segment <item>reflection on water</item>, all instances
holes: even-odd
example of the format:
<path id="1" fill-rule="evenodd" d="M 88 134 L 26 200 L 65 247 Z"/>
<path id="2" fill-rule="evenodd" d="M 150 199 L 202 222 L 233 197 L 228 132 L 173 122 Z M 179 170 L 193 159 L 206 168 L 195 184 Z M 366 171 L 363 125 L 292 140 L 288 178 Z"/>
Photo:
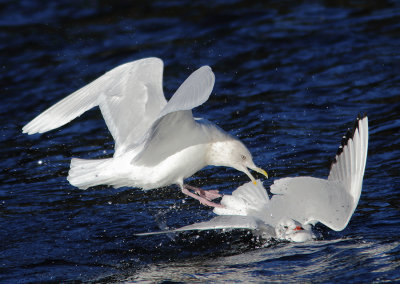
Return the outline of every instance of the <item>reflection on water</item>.
<path id="1" fill-rule="evenodd" d="M 399 3 L 395 1 L 322 1 L 317 3 L 305 1 L 216 1 L 208 3 L 180 1 L 148 1 L 138 4 L 133 1 L 55 1 L 45 4 L 40 1 L 5 1 L 0 2 L 0 104 L 0 242 L 0 282 L 79 281 L 161 281 L 167 279 L 186 282 L 219 281 L 325 281 L 362 279 L 368 282 L 400 279 L 398 235 L 400 219 L 399 192 L 400 123 L 398 112 L 400 104 L 400 52 Z M 255 163 L 266 169 L 272 178 L 264 182 L 266 189 L 277 177 L 307 175 L 322 177 L 328 175 L 330 159 L 337 149 L 344 129 L 350 126 L 359 112 L 367 112 L 370 123 L 370 143 L 363 190 L 359 205 L 348 226 L 342 233 L 319 227 L 323 240 L 302 244 L 278 243 L 260 243 L 247 232 L 186 234 L 141 238 L 134 237 L 135 233 L 177 227 L 212 218 L 211 210 L 184 196 L 174 186 L 146 192 L 136 189 L 99 187 L 83 191 L 70 186 L 66 180 L 71 157 L 90 158 L 107 157 L 113 154 L 113 141 L 98 110 L 88 112 L 67 126 L 43 135 L 21 135 L 22 126 L 55 102 L 119 64 L 148 56 L 159 56 L 165 61 L 164 90 L 168 98 L 191 72 L 202 65 L 210 64 L 216 75 L 215 89 L 208 102 L 194 111 L 195 116 L 207 118 L 243 140 L 253 154 Z M 248 180 L 246 176 L 231 169 L 209 167 L 188 180 L 191 184 L 228 193 Z"/>

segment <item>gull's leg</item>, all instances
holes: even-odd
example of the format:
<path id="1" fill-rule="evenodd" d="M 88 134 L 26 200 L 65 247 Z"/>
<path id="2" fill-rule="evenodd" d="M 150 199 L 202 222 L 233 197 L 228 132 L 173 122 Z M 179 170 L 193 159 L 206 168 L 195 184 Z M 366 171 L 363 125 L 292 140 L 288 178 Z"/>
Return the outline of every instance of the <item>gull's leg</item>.
<path id="1" fill-rule="evenodd" d="M 204 190 L 200 188 L 195 187 L 185 184 L 182 186 L 189 190 L 193 190 L 195 193 L 204 198 L 210 201 L 217 198 L 222 197 L 218 190 Z"/>
<path id="2" fill-rule="evenodd" d="M 216 203 L 213 202 L 203 197 L 193 193 L 188 190 L 185 186 L 185 185 L 181 187 L 182 193 L 191 197 L 199 201 L 201 204 L 210 206 L 211 207 L 217 207 L 224 208 L 224 206 L 220 204 Z"/>

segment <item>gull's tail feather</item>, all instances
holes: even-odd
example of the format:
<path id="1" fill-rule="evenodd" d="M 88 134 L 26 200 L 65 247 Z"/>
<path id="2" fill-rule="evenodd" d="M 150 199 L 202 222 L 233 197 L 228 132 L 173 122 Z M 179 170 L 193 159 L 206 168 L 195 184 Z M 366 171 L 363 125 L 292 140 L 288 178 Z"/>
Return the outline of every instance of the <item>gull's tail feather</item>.
<path id="1" fill-rule="evenodd" d="M 357 119 L 353 131 L 349 130 L 343 138 L 342 143 L 334 160 L 331 165 L 330 172 L 328 178 L 329 181 L 335 181 L 343 184 L 346 190 L 353 198 L 354 203 L 356 206 L 361 195 L 362 183 L 366 164 L 368 145 L 368 118 L 366 115 L 362 116 L 359 115 Z"/>
<path id="2" fill-rule="evenodd" d="M 98 159 L 94 160 L 73 158 L 71 162 L 68 178 L 67 178 L 71 185 L 75 186 L 81 189 L 86 189 L 93 186 L 111 184 L 114 179 L 109 173 L 108 174 L 111 160 L 112 162 L 112 158 L 106 159 Z"/>

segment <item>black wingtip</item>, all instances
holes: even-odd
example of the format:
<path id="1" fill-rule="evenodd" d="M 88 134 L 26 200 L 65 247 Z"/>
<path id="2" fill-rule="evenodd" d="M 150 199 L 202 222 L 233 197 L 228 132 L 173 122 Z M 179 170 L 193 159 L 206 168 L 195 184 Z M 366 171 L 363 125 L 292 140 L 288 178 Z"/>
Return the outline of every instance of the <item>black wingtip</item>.
<path id="1" fill-rule="evenodd" d="M 345 146 L 347 146 L 349 140 L 354 138 L 354 135 L 357 129 L 359 129 L 360 123 L 360 121 L 364 119 L 368 115 L 365 113 L 359 113 L 354 123 L 354 125 L 352 129 L 348 129 L 348 130 L 344 136 L 342 137 L 341 144 L 338 149 L 336 155 L 333 159 L 331 163 L 331 168 L 337 161 L 337 157 L 341 155 Z"/>

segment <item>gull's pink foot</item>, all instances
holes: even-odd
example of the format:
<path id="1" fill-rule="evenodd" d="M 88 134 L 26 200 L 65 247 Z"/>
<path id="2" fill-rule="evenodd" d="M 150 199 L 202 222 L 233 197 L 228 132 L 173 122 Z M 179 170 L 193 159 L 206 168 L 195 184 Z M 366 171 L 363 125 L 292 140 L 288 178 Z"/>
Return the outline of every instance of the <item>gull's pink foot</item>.
<path id="1" fill-rule="evenodd" d="M 225 208 L 226 207 L 218 203 L 215 203 L 211 201 L 206 197 L 206 193 L 204 193 L 201 191 L 208 192 L 201 189 L 200 194 L 198 195 L 189 191 L 187 187 L 189 187 L 189 189 L 193 189 L 196 193 L 197 192 L 193 187 L 185 185 L 183 185 L 183 187 L 181 189 L 184 194 L 189 196 L 199 201 L 201 204 L 213 207 Z M 214 196 L 219 195 L 218 198 L 219 197 L 222 196 L 217 193 L 213 192 L 212 195 Z M 218 197 L 213 197 L 215 198 L 213 199 L 217 198 Z"/>
<path id="2" fill-rule="evenodd" d="M 223 196 L 217 191 L 219 190 L 206 190 L 188 185 L 185 184 L 184 187 L 189 190 L 193 190 L 195 193 L 204 198 L 210 201 Z"/>

